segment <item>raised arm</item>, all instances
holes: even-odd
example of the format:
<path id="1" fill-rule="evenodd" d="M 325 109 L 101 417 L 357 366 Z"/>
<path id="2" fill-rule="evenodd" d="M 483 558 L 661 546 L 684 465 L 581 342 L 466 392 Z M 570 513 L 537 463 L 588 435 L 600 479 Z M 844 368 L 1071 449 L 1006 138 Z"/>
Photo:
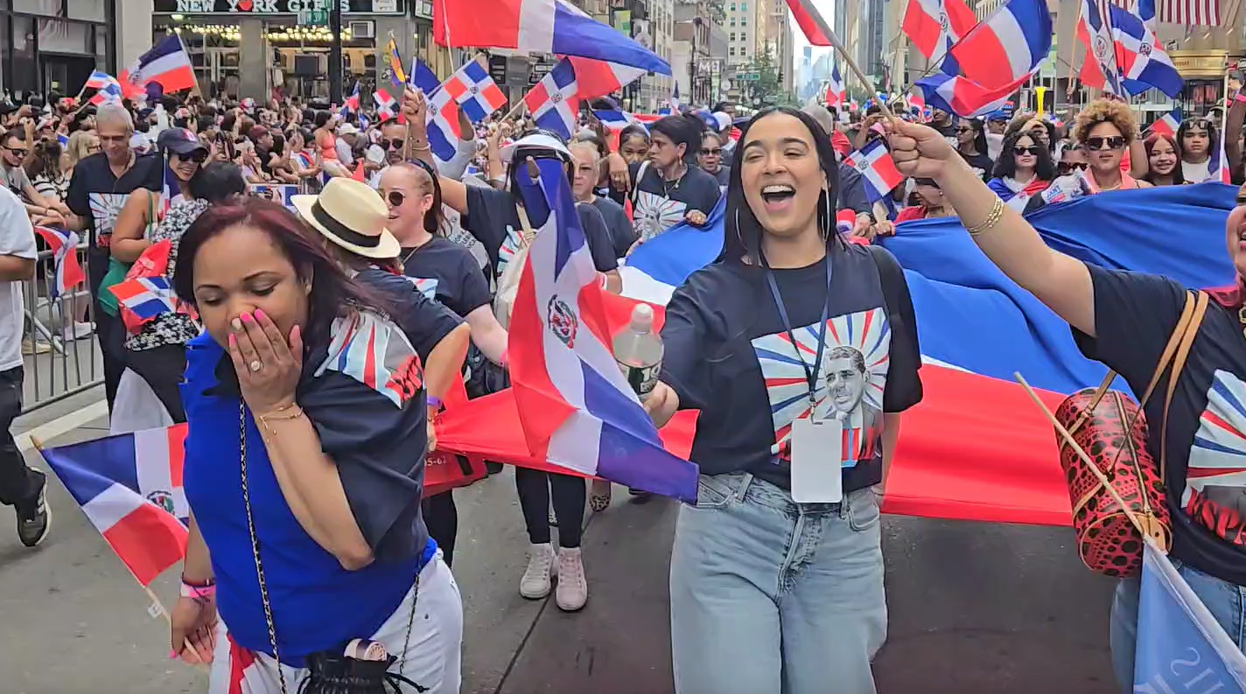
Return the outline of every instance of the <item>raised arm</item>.
<path id="1" fill-rule="evenodd" d="M 1089 271 L 1082 262 L 1049 248 L 1035 229 L 1016 212 L 1005 206 L 957 154 L 937 131 L 925 126 L 902 122 L 890 124 L 891 153 L 901 173 L 914 177 L 935 179 L 979 247 L 1008 277 L 1032 294 L 1072 326 L 1091 336 L 1095 336 L 1094 295 Z"/>
<path id="2" fill-rule="evenodd" d="M 408 88 L 404 93 L 402 108 L 408 122 L 408 147 L 413 156 L 429 165 L 433 170 L 437 170 L 438 164 L 432 153 L 427 137 L 426 114 L 427 107 L 424 95 L 420 90 Z M 444 176 L 439 176 L 443 203 L 461 214 L 467 214 L 467 199 L 466 186 L 458 180 Z"/>

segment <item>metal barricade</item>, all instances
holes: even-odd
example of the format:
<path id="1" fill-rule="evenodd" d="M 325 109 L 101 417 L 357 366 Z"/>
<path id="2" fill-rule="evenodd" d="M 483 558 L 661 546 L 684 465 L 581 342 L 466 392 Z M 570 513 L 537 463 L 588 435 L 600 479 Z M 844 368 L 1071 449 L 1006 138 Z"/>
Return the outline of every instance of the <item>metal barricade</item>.
<path id="1" fill-rule="evenodd" d="M 24 369 L 23 411 L 28 412 L 85 390 L 103 382 L 102 360 L 98 343 L 93 331 L 87 282 L 83 282 L 56 297 L 57 275 L 52 251 L 46 250 L 38 253 L 35 279 L 22 282 L 24 324 L 22 334 L 22 350 Z M 86 243 L 76 249 L 78 261 L 84 270 L 88 267 Z"/>

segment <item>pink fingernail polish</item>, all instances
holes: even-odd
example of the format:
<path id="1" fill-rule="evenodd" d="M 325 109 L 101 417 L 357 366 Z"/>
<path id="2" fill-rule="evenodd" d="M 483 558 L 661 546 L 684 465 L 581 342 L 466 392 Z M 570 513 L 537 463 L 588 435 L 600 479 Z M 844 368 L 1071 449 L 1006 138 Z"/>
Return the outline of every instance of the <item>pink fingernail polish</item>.
<path id="1" fill-rule="evenodd" d="M 257 309 L 254 313 L 255 318 L 259 319 L 260 318 L 265 318 L 266 316 L 262 309 Z"/>
<path id="2" fill-rule="evenodd" d="M 169 659 L 172 660 L 176 660 L 178 656 L 176 652 L 175 651 L 171 651 L 169 655 Z"/>
<path id="3" fill-rule="evenodd" d="M 255 318 L 249 312 L 245 312 L 240 315 L 242 321 L 246 323 L 252 322 Z"/>
<path id="4" fill-rule="evenodd" d="M 228 335 L 228 340 L 229 344 L 231 347 L 235 346 L 236 340 L 235 335 L 231 334 Z"/>

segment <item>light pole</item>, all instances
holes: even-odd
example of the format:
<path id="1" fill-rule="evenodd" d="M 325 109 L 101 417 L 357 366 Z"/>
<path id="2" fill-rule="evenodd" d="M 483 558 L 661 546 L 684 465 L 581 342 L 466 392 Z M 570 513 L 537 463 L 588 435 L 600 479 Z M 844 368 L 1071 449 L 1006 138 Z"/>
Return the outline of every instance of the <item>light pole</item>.
<path id="1" fill-rule="evenodd" d="M 329 64 L 330 102 L 339 105 L 343 104 L 342 43 L 342 17 L 341 0 L 328 0 L 330 4 L 330 15 L 329 19 L 330 31 L 332 35 L 329 54 Z"/>

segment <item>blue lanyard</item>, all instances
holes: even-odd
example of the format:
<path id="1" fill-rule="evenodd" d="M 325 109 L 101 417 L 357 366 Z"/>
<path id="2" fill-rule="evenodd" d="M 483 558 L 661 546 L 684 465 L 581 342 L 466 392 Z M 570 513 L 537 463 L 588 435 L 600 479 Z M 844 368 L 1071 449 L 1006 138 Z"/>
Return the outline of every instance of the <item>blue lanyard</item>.
<path id="1" fill-rule="evenodd" d="M 811 412 L 816 403 L 817 378 L 825 346 L 826 333 L 831 301 L 832 261 L 829 247 L 825 259 L 827 282 L 827 289 L 820 321 L 818 339 L 814 362 L 811 368 L 804 358 L 796 338 L 773 272 L 762 255 L 761 262 L 764 268 L 767 281 L 772 296 L 797 357 L 805 371 L 809 390 L 808 395 Z"/>

